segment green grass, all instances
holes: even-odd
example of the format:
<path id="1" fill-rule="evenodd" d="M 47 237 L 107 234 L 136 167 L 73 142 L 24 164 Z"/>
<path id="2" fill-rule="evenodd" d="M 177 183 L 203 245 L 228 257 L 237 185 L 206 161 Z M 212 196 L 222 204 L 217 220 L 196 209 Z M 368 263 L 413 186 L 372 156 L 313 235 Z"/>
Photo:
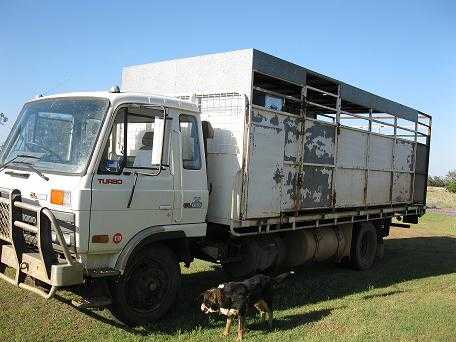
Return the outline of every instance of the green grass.
<path id="1" fill-rule="evenodd" d="M 275 319 L 275 328 L 271 331 L 264 330 L 257 317 L 250 317 L 246 341 L 334 341 L 397 340 L 401 341 L 418 340 L 455 340 L 456 331 L 456 218 L 433 213 L 425 215 L 420 224 L 408 229 L 392 229 L 391 237 L 385 242 L 385 258 L 376 264 L 371 271 L 358 272 L 328 263 L 297 268 L 295 278 L 287 282 L 285 288 L 276 292 Z M 104 340 L 111 341 L 231 341 L 235 339 L 234 331 L 230 338 L 218 337 L 224 325 L 223 317 L 208 317 L 200 313 L 197 295 L 206 288 L 227 280 L 224 274 L 214 265 L 198 261 L 189 270 L 183 269 L 183 286 L 176 308 L 162 321 L 150 327 L 131 330 L 114 321 L 107 311 L 95 312 L 81 312 L 66 304 L 70 294 L 63 292 L 60 299 L 44 300 L 0 281 L 0 341 L 15 340 L 26 341 L 47 340 L 92 341 Z"/>

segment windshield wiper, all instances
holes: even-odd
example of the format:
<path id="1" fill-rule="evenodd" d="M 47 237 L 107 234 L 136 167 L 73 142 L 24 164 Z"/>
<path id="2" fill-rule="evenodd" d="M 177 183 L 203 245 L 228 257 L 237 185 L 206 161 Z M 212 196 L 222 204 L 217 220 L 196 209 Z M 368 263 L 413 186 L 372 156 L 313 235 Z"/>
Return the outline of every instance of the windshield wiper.
<path id="1" fill-rule="evenodd" d="M 43 179 L 47 181 L 49 181 L 49 178 L 42 173 L 42 172 L 37 169 L 30 163 L 29 163 L 22 161 L 12 161 L 15 163 L 22 165 L 24 165 L 41 177 Z"/>
<path id="2" fill-rule="evenodd" d="M 4 170 L 4 169 L 18 158 L 27 158 L 36 159 L 38 160 L 42 158 L 37 156 L 32 155 L 22 154 L 18 154 L 13 158 L 0 166 L 0 171 Z"/>

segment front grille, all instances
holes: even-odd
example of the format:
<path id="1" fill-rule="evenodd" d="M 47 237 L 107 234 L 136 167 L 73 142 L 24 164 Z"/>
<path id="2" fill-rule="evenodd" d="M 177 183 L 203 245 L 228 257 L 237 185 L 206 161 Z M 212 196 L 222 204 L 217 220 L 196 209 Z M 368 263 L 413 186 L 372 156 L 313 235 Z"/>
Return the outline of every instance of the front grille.
<path id="1" fill-rule="evenodd" d="M 0 239 L 9 240 L 9 203 L 5 201 L 1 200 L 0 201 Z"/>
<path id="2" fill-rule="evenodd" d="M 31 211 L 23 209 L 22 210 L 22 221 L 29 224 L 34 225 L 36 225 L 37 221 L 36 215 L 37 216 L 36 212 Z"/>

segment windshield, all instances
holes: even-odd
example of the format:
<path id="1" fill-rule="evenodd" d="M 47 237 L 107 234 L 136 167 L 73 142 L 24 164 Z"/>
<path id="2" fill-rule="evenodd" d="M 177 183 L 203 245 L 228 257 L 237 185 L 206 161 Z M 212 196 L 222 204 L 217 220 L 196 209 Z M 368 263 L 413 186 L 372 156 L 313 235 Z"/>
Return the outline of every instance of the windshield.
<path id="1" fill-rule="evenodd" d="M 108 99 L 92 98 L 58 98 L 28 103 L 24 107 L 16 125 L 9 137 L 6 148 L 2 157 L 2 165 L 19 155 L 34 155 L 33 166 L 36 168 L 49 171 L 71 173 L 81 173 L 85 168 L 91 154 L 109 104 Z"/>

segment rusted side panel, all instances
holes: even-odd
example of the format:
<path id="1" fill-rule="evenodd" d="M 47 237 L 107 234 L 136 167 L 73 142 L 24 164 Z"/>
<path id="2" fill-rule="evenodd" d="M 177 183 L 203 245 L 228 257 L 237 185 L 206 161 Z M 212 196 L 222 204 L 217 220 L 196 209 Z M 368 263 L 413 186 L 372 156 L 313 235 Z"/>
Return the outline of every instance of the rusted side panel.
<path id="1" fill-rule="evenodd" d="M 300 199 L 301 208 L 325 208 L 331 206 L 331 194 L 332 172 L 330 168 L 325 167 L 305 166 L 303 173 L 303 185 L 300 194 L 301 198 Z"/>
<path id="2" fill-rule="evenodd" d="M 414 200 L 417 202 L 423 202 L 424 200 L 426 189 L 427 168 L 428 146 L 418 143 L 417 145 L 416 158 L 416 173 L 414 187 Z"/>
<path id="3" fill-rule="evenodd" d="M 264 110 L 252 109 L 251 125 L 249 141 L 249 178 L 248 187 L 247 210 L 246 217 L 251 218 L 271 217 L 280 215 L 281 207 L 281 194 L 283 174 L 284 138 L 284 132 L 283 123 L 279 119 L 278 115 Z"/>
<path id="4" fill-rule="evenodd" d="M 369 169 L 378 170 L 392 170 L 392 161 L 394 140 L 390 138 L 375 135 L 371 135 L 371 139 L 369 149 L 369 161 L 368 165 Z"/>
<path id="5" fill-rule="evenodd" d="M 394 174 L 393 181 L 393 186 L 392 195 L 393 203 L 405 202 L 409 202 L 411 195 L 410 193 L 412 176 L 410 173 L 399 173 L 399 172 Z"/>
<path id="6" fill-rule="evenodd" d="M 299 191 L 299 208 L 302 209 L 331 207 L 332 203 L 332 169 L 325 165 L 334 165 L 335 157 L 335 137 L 336 129 L 334 126 L 327 123 L 310 120 L 306 120 L 305 124 L 304 141 L 304 157 L 303 155 L 304 164 L 301 176 L 302 180 Z M 307 164 L 320 164 L 323 166 L 311 165 Z"/>
<path id="7" fill-rule="evenodd" d="M 330 124 L 307 119 L 304 123 L 297 117 L 284 113 L 253 106 L 250 124 L 247 194 L 245 199 L 247 204 L 243 218 L 257 218 L 276 217 L 285 212 L 319 208 L 337 208 L 389 205 L 391 197 L 394 203 L 411 202 L 413 160 L 414 152 L 412 143 L 383 136 L 372 134 L 368 143 L 369 134 L 364 131 L 342 127 L 338 128 L 337 145 L 336 150 L 336 127 Z M 415 182 L 415 189 L 423 189 L 424 177 L 417 175 Z M 424 196 L 421 190 L 413 195 L 417 201 Z M 301 135 L 301 124 L 305 124 L 305 129 Z M 392 169 L 394 176 L 391 181 Z"/>
<path id="8" fill-rule="evenodd" d="M 355 207 L 363 205 L 364 197 L 365 175 L 365 170 L 347 169 L 337 169 L 335 178 L 336 186 L 336 207 Z"/>
<path id="9" fill-rule="evenodd" d="M 246 217 L 259 217 L 278 216 L 280 212 L 297 210 L 299 202 L 298 174 L 299 170 L 300 154 L 302 144 L 301 125 L 299 118 L 262 108 L 252 107 L 249 159 L 249 175 L 247 209 Z"/>
<path id="10" fill-rule="evenodd" d="M 291 211 L 296 210 L 296 203 L 299 203 L 299 181 L 298 183 L 299 175 L 299 170 L 296 165 L 288 164 L 284 164 L 284 177 L 282 180 L 282 188 L 281 205 L 282 211 Z"/>
<path id="11" fill-rule="evenodd" d="M 424 197 L 426 185 L 426 175 L 418 174 L 415 177 L 415 186 L 414 201 L 417 202 L 422 202 L 424 201 Z"/>
<path id="12" fill-rule="evenodd" d="M 396 143 L 395 149 L 394 170 L 401 171 L 413 171 L 414 161 L 414 149 L 413 144 L 402 140 L 397 140 Z"/>
<path id="13" fill-rule="evenodd" d="M 305 142 L 304 149 L 304 163 L 325 164 L 334 164 L 335 146 L 335 127 L 324 123 L 320 123 L 310 120 L 306 120 L 305 127 L 306 127 L 304 135 Z"/>
<path id="14" fill-rule="evenodd" d="M 284 131 L 284 154 L 283 158 L 285 162 L 298 163 L 300 157 L 299 154 L 299 145 L 301 142 L 300 121 L 294 117 L 284 116 L 280 115 L 280 119 L 282 120 Z"/>
<path id="15" fill-rule="evenodd" d="M 388 203 L 390 200 L 390 194 L 391 172 L 383 171 L 369 171 L 368 179 L 367 200 L 367 205 L 380 205 Z"/>
<path id="16" fill-rule="evenodd" d="M 426 174 L 427 172 L 427 146 L 422 144 L 417 144 L 416 163 L 416 172 L 422 174 Z"/>

